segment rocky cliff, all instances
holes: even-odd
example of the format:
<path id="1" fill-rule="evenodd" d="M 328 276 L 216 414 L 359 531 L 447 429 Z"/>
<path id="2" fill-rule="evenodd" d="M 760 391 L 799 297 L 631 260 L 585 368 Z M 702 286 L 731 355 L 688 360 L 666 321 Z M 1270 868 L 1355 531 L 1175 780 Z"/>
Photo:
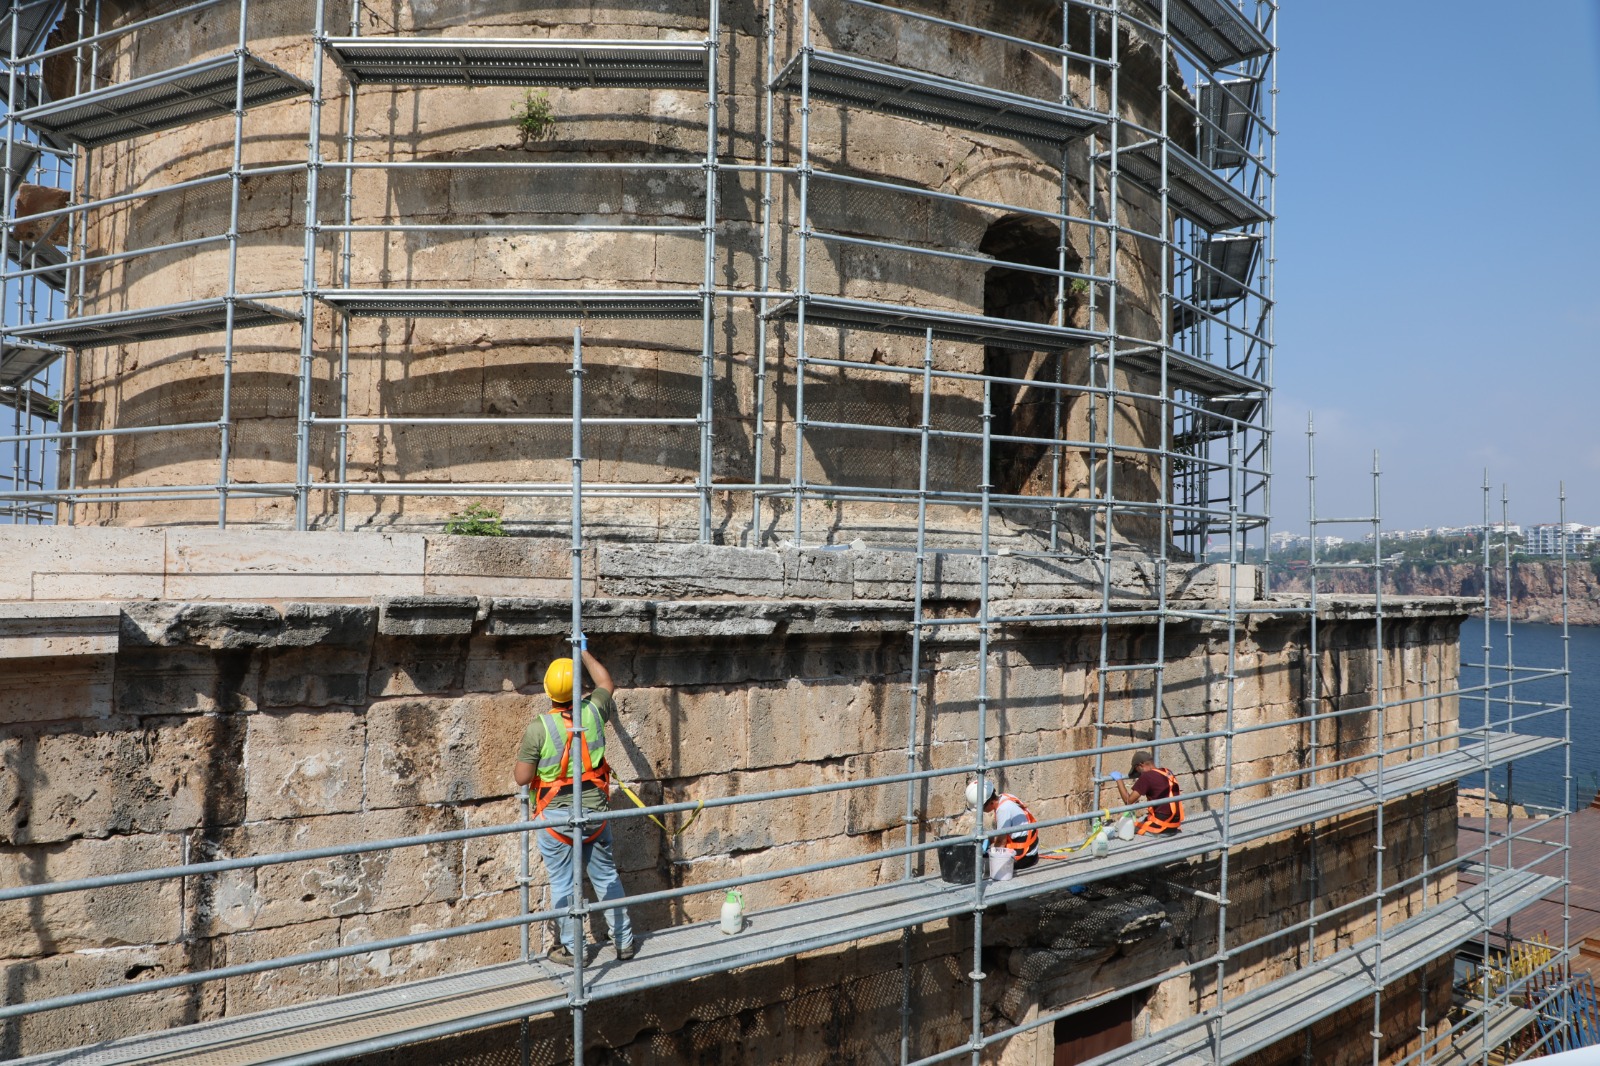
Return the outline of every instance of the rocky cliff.
<path id="1" fill-rule="evenodd" d="M 1481 601 L 1485 590 L 1482 569 L 1475 564 L 1407 563 L 1395 565 L 1386 573 L 1385 592 L 1403 595 L 1472 597 Z M 1562 567 L 1558 561 L 1515 564 L 1512 569 L 1511 600 L 1513 618 L 1522 621 L 1560 622 L 1561 618 Z M 1587 560 L 1570 561 L 1567 572 L 1568 618 L 1573 624 L 1600 625 L 1600 577 Z M 1361 569 L 1323 572 L 1318 577 L 1318 592 L 1338 594 L 1371 593 L 1371 576 Z M 1274 592 L 1306 592 L 1309 586 L 1306 572 L 1273 565 L 1272 588 Z M 1494 571 L 1491 590 L 1494 613 L 1501 615 L 1505 608 L 1504 569 Z"/>

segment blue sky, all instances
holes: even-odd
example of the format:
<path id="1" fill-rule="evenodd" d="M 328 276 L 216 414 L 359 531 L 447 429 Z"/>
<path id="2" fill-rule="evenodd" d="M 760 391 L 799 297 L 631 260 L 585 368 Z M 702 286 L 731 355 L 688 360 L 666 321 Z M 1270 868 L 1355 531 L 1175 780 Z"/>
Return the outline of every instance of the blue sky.
<path id="1" fill-rule="evenodd" d="M 1600 187 L 1600 1 L 1588 0 L 1508 4 L 1469 0 L 1289 0 L 1280 16 L 1276 361 L 1274 529 L 1305 530 L 1305 428 L 1308 411 L 1316 417 L 1319 513 L 1370 514 L 1372 451 L 1381 453 L 1385 529 L 1468 523 L 1481 517 L 1481 478 L 1509 485 L 1513 522 L 1554 521 L 1558 481 L 1566 479 L 1569 520 L 1600 524 Z"/>

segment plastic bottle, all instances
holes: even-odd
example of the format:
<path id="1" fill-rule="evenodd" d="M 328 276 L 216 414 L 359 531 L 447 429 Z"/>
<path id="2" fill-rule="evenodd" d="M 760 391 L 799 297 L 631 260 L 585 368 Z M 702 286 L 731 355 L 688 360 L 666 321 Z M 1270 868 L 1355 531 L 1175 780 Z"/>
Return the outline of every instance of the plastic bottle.
<path id="1" fill-rule="evenodd" d="M 1109 840 L 1110 832 L 1108 827 L 1104 826 L 1099 819 L 1095 819 L 1091 827 L 1091 842 L 1090 849 L 1091 855 L 1098 857 L 1107 855 L 1109 851 Z"/>
<path id="2" fill-rule="evenodd" d="M 742 892 L 737 889 L 730 889 L 727 893 L 721 909 L 720 928 L 724 934 L 736 934 L 741 932 L 744 926 L 744 918 L 743 911 L 744 903 Z"/>
<path id="3" fill-rule="evenodd" d="M 1134 812 L 1124 812 L 1119 818 L 1116 824 L 1116 835 L 1120 841 L 1130 841 L 1135 837 L 1137 829 L 1137 820 Z"/>

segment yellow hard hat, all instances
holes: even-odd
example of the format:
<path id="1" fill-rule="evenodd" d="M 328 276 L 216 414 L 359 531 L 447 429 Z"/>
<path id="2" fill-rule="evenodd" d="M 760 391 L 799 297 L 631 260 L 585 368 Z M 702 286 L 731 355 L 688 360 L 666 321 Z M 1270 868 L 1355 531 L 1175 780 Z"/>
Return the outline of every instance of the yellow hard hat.
<path id="1" fill-rule="evenodd" d="M 544 679 L 544 689 L 553 703 L 560 704 L 570 703 L 573 695 L 573 662 L 571 658 L 561 658 L 553 661 L 547 669 Z"/>

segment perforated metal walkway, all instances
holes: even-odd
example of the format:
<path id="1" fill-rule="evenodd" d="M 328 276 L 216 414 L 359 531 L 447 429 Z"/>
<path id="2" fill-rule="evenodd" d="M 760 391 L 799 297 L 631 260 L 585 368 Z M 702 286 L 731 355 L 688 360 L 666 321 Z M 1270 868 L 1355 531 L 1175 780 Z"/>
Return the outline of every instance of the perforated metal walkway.
<path id="1" fill-rule="evenodd" d="M 224 330 L 227 322 L 227 301 L 219 298 L 164 306 L 66 319 L 15 328 L 8 331 L 8 341 L 84 349 L 120 344 L 214 333 Z M 248 300 L 236 300 L 233 324 L 235 331 L 255 327 L 299 322 L 299 315 L 271 305 Z"/>
<path id="2" fill-rule="evenodd" d="M 868 60 L 814 50 L 809 63 L 809 90 L 812 97 L 848 106 L 981 133 L 995 134 L 1057 149 L 1104 124 L 1105 117 L 1094 112 L 1046 100 Z M 802 89 L 802 56 L 793 58 L 774 82 L 779 89 L 798 94 Z"/>
<path id="3" fill-rule="evenodd" d="M 1271 217 L 1264 208 L 1191 155 L 1175 145 L 1167 143 L 1167 181 L 1168 199 L 1173 211 L 1210 231 L 1227 230 L 1269 221 Z M 1156 197 L 1162 185 L 1162 143 L 1153 139 L 1120 150 L 1115 157 L 1122 175 Z M 1097 161 L 1109 164 L 1112 153 L 1103 152 L 1096 156 Z"/>
<path id="4" fill-rule="evenodd" d="M 197 1066 L 304 1066 L 563 1009 L 566 971 L 541 962 L 500 964 L 456 975 L 25 1059 L 26 1066 L 147 1066 L 180 1062 Z M 586 993 L 594 1001 L 676 983 L 707 972 L 732 970 L 963 914 L 971 909 L 971 889 L 926 876 L 752 914 L 748 931 L 736 937 L 721 936 L 713 922 L 674 927 L 641 938 L 639 957 L 622 964 L 611 960 L 609 950 L 587 970 Z M 1021 900 L 1112 877 L 1138 873 L 1220 848 L 1221 815 L 1198 812 L 1186 821 L 1184 831 L 1130 844 L 1098 859 L 1089 855 L 1043 864 L 985 892 L 989 903 Z M 1380 798 L 1373 773 L 1238 806 L 1233 813 L 1231 840 L 1236 845 L 1373 806 Z M 1385 772 L 1383 800 L 1441 784 L 1483 768 L 1560 745 L 1560 739 L 1494 734 L 1487 753 L 1477 745 L 1408 762 Z M 1432 910 L 1415 952 L 1449 938 L 1436 927 L 1446 913 L 1464 921 L 1479 904 L 1467 899 L 1460 910 Z M 1360 978 L 1363 955 L 1353 954 L 1351 974 L 1340 969 L 1340 982 Z M 1531 878 L 1528 901 L 1548 890 L 1550 878 Z M 1338 988 L 1317 994 L 1337 999 Z"/>
<path id="5" fill-rule="evenodd" d="M 1379 985 L 1401 978 L 1453 949 L 1487 921 L 1492 926 L 1560 885 L 1560 880 L 1529 873 L 1504 872 L 1494 878 L 1487 902 L 1480 890 L 1461 895 L 1385 930 L 1382 940 L 1370 939 L 1273 983 L 1255 999 L 1227 1009 L 1227 1024 L 1222 1037 L 1221 1062 L 1234 1063 L 1370 996 Z M 1212 1039 L 1205 1024 L 1168 1036 L 1157 1035 L 1093 1059 L 1087 1066 L 1213 1066 Z"/>
<path id="6" fill-rule="evenodd" d="M 1241 63 L 1249 59 L 1265 55 L 1272 51 L 1271 42 L 1239 9 L 1227 0 L 1166 0 L 1169 31 L 1182 41 L 1195 56 L 1212 70 Z M 1147 11 L 1156 26 L 1160 26 L 1163 0 L 1133 0 Z"/>
<path id="7" fill-rule="evenodd" d="M 532 292 L 473 289 L 418 291 L 373 289 L 353 290 L 324 290 L 318 294 L 321 299 L 342 312 L 353 317 L 601 319 L 674 319 L 699 318 L 703 311 L 703 298 L 699 292 L 679 290 L 632 290 L 618 291 L 580 290 Z"/>
<path id="8" fill-rule="evenodd" d="M 91 148 L 233 112 L 237 87 L 237 67 L 234 55 L 229 54 L 22 110 L 15 118 L 44 134 L 61 137 Z M 311 92 L 309 84 L 247 53 L 243 57 L 245 109 Z"/>
<path id="9" fill-rule="evenodd" d="M 662 88 L 701 88 L 707 83 L 707 44 L 695 41 L 608 41 L 497 39 L 344 37 L 329 39 L 325 44 L 335 61 L 354 83 L 442 86 L 504 85 L 515 86 Z"/>
<path id="10" fill-rule="evenodd" d="M 865 330 L 892 334 L 923 337 L 931 329 L 935 339 L 973 343 L 1024 350 L 1051 351 L 1100 339 L 1102 335 L 1081 330 L 1010 319 L 878 303 L 833 296 L 810 296 L 805 298 L 805 320 L 808 325 Z M 796 320 L 799 312 L 798 301 L 787 300 L 769 312 L 769 317 Z"/>
<path id="11" fill-rule="evenodd" d="M 1263 384 L 1247 376 L 1206 361 L 1201 358 L 1168 348 L 1166 363 L 1167 384 L 1207 398 L 1235 397 L 1245 394 L 1254 394 L 1257 403 Z M 1159 377 L 1162 370 L 1161 349 L 1155 346 L 1118 350 L 1115 363 L 1120 368 Z M 1097 356 L 1096 361 L 1105 363 L 1107 356 Z"/>

